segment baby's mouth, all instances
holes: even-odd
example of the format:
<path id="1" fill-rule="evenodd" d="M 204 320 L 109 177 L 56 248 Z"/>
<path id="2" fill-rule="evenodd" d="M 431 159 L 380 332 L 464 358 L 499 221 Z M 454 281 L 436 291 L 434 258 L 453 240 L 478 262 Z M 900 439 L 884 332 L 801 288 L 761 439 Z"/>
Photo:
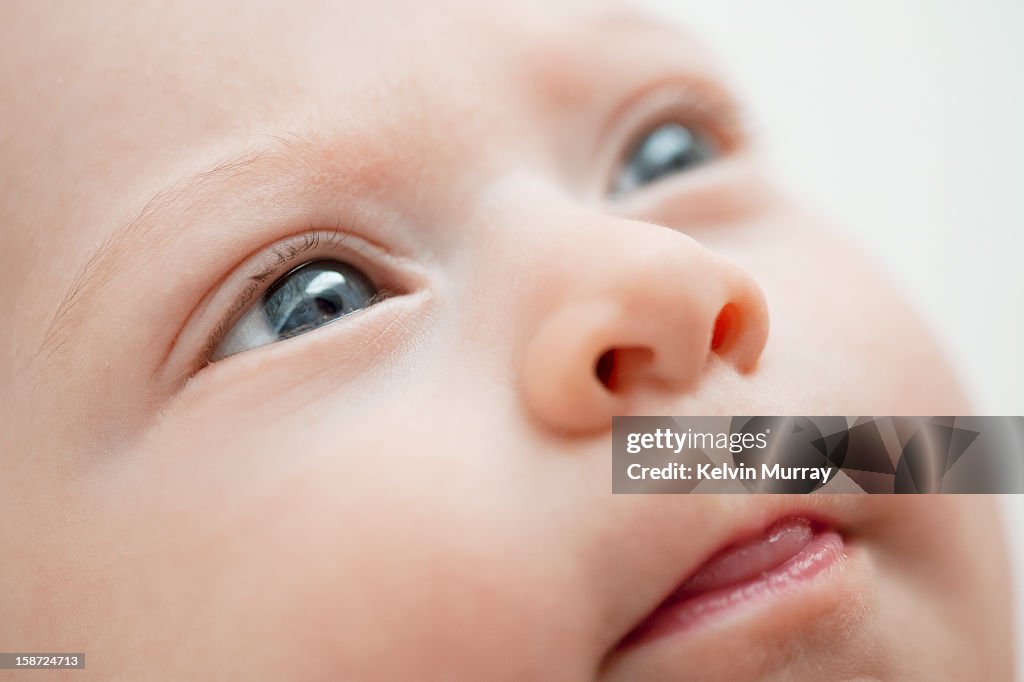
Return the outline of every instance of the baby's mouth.
<path id="1" fill-rule="evenodd" d="M 620 648 L 626 648 L 689 629 L 755 603 L 769 595 L 794 589 L 831 567 L 843 558 L 845 550 L 842 537 L 829 526 L 803 518 L 786 518 L 775 523 L 756 537 L 726 547 L 705 562 L 621 641 Z"/>

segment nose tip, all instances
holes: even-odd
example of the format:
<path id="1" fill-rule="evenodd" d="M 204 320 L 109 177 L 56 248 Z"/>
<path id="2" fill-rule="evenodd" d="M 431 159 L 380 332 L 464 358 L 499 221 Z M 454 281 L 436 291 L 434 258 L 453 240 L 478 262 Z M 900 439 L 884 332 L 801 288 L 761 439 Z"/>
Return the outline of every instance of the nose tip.
<path id="1" fill-rule="evenodd" d="M 702 252 L 681 258 L 666 257 L 638 272 L 606 272 L 602 285 L 570 295 L 545 316 L 526 346 L 523 368 L 523 394 L 530 411 L 550 428 L 563 432 L 586 432 L 611 428 L 611 416 L 631 414 L 640 405 L 650 406 L 652 396 L 664 401 L 695 389 L 706 373 L 711 359 L 716 357 L 742 374 L 754 369 L 767 341 L 768 311 L 762 290 L 744 271 L 708 253 Z"/>

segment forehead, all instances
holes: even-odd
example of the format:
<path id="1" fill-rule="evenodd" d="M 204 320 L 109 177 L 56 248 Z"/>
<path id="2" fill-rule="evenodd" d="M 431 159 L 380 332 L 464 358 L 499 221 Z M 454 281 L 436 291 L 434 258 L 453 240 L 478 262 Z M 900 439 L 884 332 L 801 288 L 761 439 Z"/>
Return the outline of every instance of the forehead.
<path id="1" fill-rule="evenodd" d="M 58 118 L 77 119 L 76 139 L 95 127 L 110 137 L 147 126 L 151 136 L 175 121 L 214 129 L 221 121 L 239 122 L 294 109 L 297 99 L 351 105 L 354 93 L 374 94 L 413 80 L 442 87 L 449 83 L 464 85 L 477 72 L 492 80 L 504 66 L 525 62 L 541 72 L 551 67 L 552 54 L 589 56 L 602 40 L 656 22 L 629 5 L 596 1 L 562 0 L 483 3 L 472 0 L 443 0 L 427 3 L 410 0 L 344 0 L 336 2 L 301 2 L 277 0 L 203 2 L 186 0 L 174 3 L 69 3 L 25 2 L 7 25 L 0 76 L 7 92 L 19 92 L 27 106 L 61 103 L 59 107 L 32 106 L 33 113 L 54 124 Z M 103 114 L 119 116 L 117 124 L 109 124 Z"/>
<path id="2" fill-rule="evenodd" d="M 618 37 L 642 34 L 658 23 L 629 5 L 590 0 L 520 0 L 509 2 L 381 0 L 221 2 L 132 3 L 53 3 L 25 1 L 7 27 L 0 70 L 4 93 L 18 93 L 5 103 L 21 139 L 60 147 L 63 153 L 46 161 L 70 164 L 96 147 L 109 157 L 129 148 L 180 150 L 183 142 L 198 148 L 203 140 L 246 129 L 280 129 L 307 123 L 340 125 L 370 108 L 376 118 L 429 104 L 474 109 L 481 86 L 516 94 L 522 84 L 552 85 L 556 96 L 570 97 L 587 83 L 570 86 L 572 67 L 585 66 L 600 50 L 613 48 Z M 628 52 L 603 66 L 628 68 Z"/>

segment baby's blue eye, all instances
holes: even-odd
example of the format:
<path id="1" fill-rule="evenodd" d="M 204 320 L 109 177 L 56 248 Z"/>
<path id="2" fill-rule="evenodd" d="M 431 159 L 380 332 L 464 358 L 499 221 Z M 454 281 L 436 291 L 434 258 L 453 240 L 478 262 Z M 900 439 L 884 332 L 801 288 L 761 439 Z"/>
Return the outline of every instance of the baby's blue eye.
<path id="1" fill-rule="evenodd" d="M 677 123 L 667 123 L 656 128 L 637 143 L 630 152 L 610 190 L 613 197 L 626 194 L 669 175 L 690 169 L 713 159 L 719 152 L 718 146 L 710 136 L 694 129 Z"/>
<path id="2" fill-rule="evenodd" d="M 380 301 L 381 293 L 364 273 L 354 266 L 339 261 L 319 260 L 304 264 L 281 277 L 223 338 L 212 358 L 216 360 L 240 352 L 305 333 Z"/>

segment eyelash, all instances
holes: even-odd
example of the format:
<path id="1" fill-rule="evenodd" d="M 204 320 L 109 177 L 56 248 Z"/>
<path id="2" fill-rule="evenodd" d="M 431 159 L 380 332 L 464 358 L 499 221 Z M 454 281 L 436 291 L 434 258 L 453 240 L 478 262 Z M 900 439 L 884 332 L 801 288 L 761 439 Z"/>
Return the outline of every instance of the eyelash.
<path id="1" fill-rule="evenodd" d="M 368 254 L 369 248 L 364 240 L 357 238 L 353 232 L 344 230 L 339 223 L 332 229 L 316 229 L 311 227 L 307 231 L 277 242 L 252 258 L 249 263 L 265 259 L 273 262 L 269 265 L 261 268 L 257 273 L 246 277 L 244 290 L 233 298 L 231 304 L 206 339 L 189 373 L 193 375 L 212 362 L 212 358 L 219 344 L 246 312 L 281 278 L 315 257 L 320 256 L 350 263 L 364 271 L 377 288 L 379 293 L 373 299 L 374 304 L 403 292 L 403 288 L 394 286 L 393 277 L 382 273 L 387 268 L 379 263 L 377 258 Z M 308 258 L 300 258 L 305 254 L 309 254 Z"/>

